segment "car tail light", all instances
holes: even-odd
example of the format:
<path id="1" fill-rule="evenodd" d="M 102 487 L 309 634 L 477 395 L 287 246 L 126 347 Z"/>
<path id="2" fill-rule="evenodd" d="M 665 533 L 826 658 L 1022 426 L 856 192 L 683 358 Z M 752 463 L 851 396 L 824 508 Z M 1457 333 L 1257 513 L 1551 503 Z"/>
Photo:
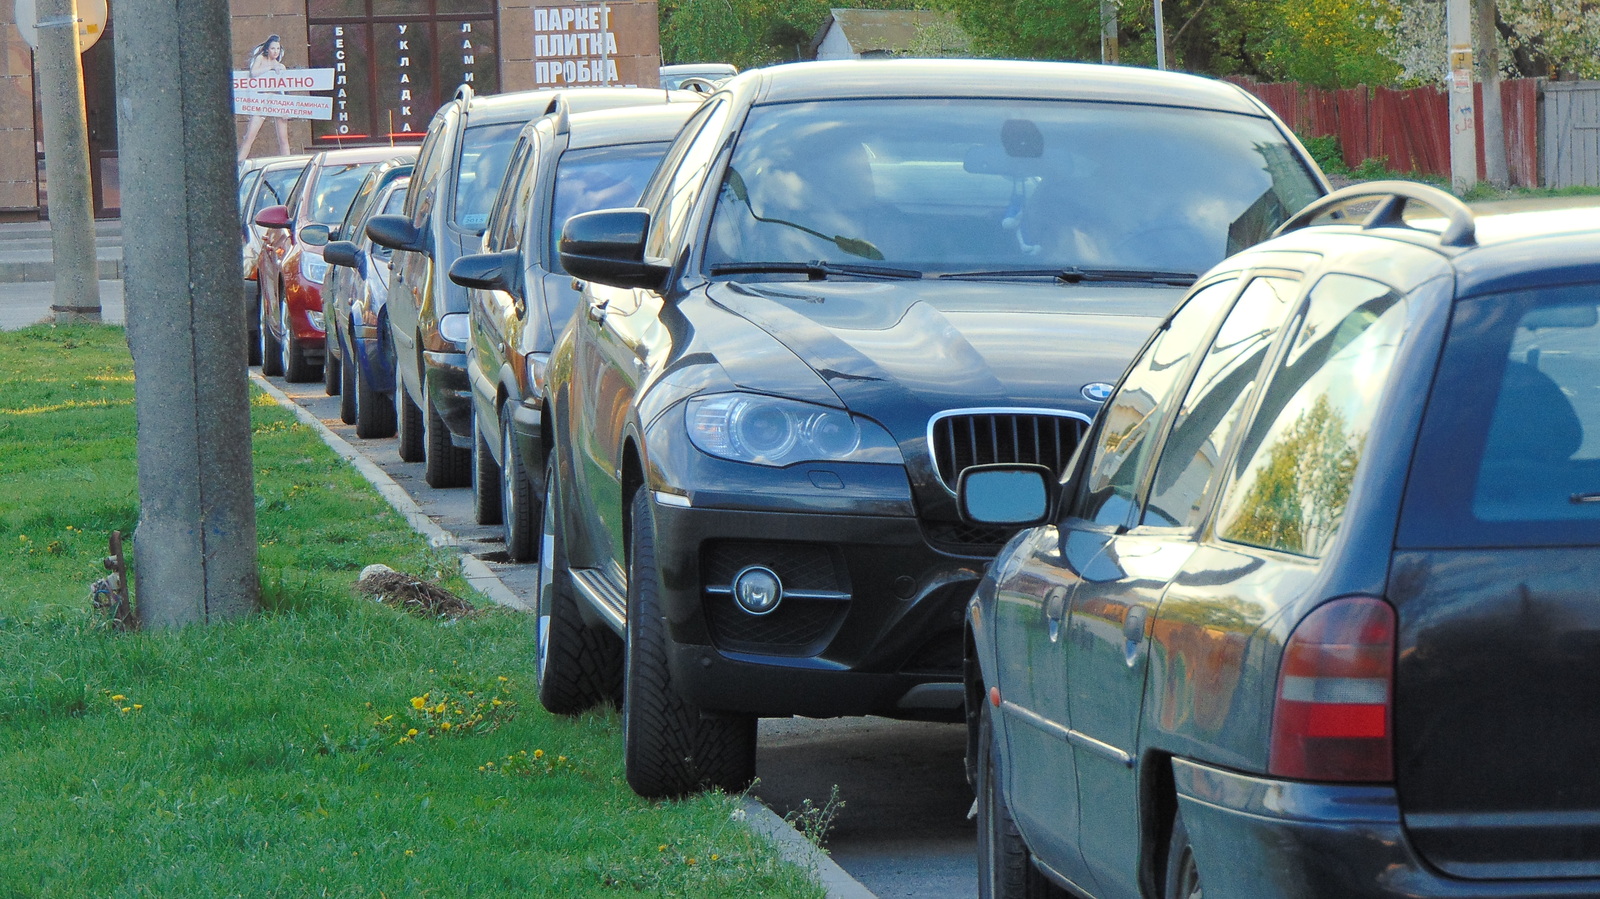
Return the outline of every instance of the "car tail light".
<path id="1" fill-rule="evenodd" d="M 1298 625 L 1284 649 L 1274 710 L 1269 767 L 1270 774 L 1295 780 L 1385 782 L 1392 780 L 1392 705 L 1395 644 L 1395 612 L 1388 603 L 1372 597 L 1350 597 L 1319 606 Z"/>

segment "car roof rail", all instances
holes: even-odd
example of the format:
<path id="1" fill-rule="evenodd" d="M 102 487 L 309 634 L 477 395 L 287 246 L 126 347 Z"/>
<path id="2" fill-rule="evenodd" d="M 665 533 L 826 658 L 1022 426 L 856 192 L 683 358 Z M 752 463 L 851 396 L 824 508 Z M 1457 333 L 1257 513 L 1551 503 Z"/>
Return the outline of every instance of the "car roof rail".
<path id="1" fill-rule="evenodd" d="M 464 101 L 469 104 L 476 94 L 470 84 L 464 82 L 458 86 L 454 95 L 454 99 Z"/>
<path id="2" fill-rule="evenodd" d="M 1470 247 L 1476 244 L 1474 216 L 1470 208 L 1452 194 L 1429 185 L 1416 182 L 1390 180 L 1360 183 L 1337 190 L 1310 204 L 1281 225 L 1274 233 L 1274 237 L 1307 227 L 1323 215 L 1357 201 L 1379 199 L 1378 204 L 1359 226 L 1364 230 L 1388 227 L 1414 228 L 1404 220 L 1405 209 L 1410 202 L 1420 203 L 1442 214 L 1448 222 L 1439 235 L 1440 244 L 1449 247 Z"/>
<path id="3" fill-rule="evenodd" d="M 555 133 L 559 135 L 570 133 L 569 103 L 563 93 L 557 93 L 550 101 L 543 114 L 547 116 L 554 116 L 553 124 Z"/>

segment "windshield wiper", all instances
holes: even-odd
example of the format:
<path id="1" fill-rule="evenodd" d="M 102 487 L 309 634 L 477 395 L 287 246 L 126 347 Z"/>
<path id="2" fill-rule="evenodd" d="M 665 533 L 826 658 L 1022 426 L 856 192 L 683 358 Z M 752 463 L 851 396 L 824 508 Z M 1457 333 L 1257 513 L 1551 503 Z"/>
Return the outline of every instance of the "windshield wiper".
<path id="1" fill-rule="evenodd" d="M 878 266 L 828 262 L 816 260 L 808 262 L 753 262 L 713 264 L 710 268 L 711 275 L 774 273 L 797 273 L 807 275 L 809 280 L 825 280 L 828 276 L 845 275 L 894 279 L 919 279 L 923 277 L 922 271 L 917 270 Z"/>
<path id="2" fill-rule="evenodd" d="M 1069 284 L 1088 282 L 1154 283 L 1190 287 L 1199 277 L 1193 273 L 1166 271 L 1111 269 L 1085 269 L 1078 266 L 1064 269 L 1047 268 L 1000 270 L 982 270 L 946 273 L 940 274 L 938 278 L 957 279 L 978 279 L 1047 278 Z"/>

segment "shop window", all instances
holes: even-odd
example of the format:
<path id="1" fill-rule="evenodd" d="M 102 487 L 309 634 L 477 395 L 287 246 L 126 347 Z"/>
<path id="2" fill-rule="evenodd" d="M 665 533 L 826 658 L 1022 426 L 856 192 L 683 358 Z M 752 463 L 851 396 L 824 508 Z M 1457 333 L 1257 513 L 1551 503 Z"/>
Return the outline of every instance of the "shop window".
<path id="1" fill-rule="evenodd" d="M 308 0 L 309 67 L 335 69 L 332 120 L 311 122 L 313 138 L 318 146 L 371 143 L 421 138 L 434 112 L 464 83 L 481 95 L 499 92 L 497 23 L 492 0 Z"/>

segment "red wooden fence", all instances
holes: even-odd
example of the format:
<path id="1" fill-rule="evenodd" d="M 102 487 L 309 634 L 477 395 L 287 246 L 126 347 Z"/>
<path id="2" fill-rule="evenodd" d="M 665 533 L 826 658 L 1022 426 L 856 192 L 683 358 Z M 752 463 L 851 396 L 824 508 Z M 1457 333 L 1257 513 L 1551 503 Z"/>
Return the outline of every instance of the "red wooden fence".
<path id="1" fill-rule="evenodd" d="M 1337 135 L 1346 165 L 1354 167 L 1371 158 L 1384 158 L 1390 170 L 1450 176 L 1448 92 L 1440 88 L 1426 87 L 1403 90 L 1361 87 L 1331 91 L 1295 83 L 1262 83 L 1234 77 L 1232 81 L 1257 96 L 1297 133 L 1307 136 Z M 1538 119 L 1538 80 L 1517 78 L 1501 84 L 1501 104 L 1506 138 L 1508 171 L 1513 186 L 1539 186 Z M 1482 123 L 1481 86 L 1477 87 L 1475 108 L 1481 133 Z M 1482 142 L 1477 153 L 1479 178 L 1484 177 Z"/>

